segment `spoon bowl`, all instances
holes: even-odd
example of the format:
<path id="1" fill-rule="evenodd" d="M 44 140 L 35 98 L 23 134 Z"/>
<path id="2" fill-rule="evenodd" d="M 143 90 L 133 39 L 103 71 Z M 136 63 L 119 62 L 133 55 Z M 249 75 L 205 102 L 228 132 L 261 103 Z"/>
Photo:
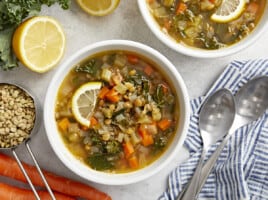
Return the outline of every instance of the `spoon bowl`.
<path id="1" fill-rule="evenodd" d="M 246 83 L 237 93 L 235 96 L 235 101 L 236 109 L 235 118 L 233 124 L 228 133 L 223 140 L 216 150 L 205 164 L 202 169 L 200 180 L 196 195 L 200 192 L 216 162 L 221 152 L 229 139 L 234 132 L 239 128 L 257 119 L 262 116 L 268 107 L 268 76 L 259 76 Z"/>
<path id="2" fill-rule="evenodd" d="M 200 112 L 199 123 L 200 132 L 203 144 L 203 150 L 194 174 L 192 178 L 186 187 L 179 195 L 178 199 L 185 200 L 194 199 L 197 189 L 200 177 L 200 173 L 202 169 L 203 161 L 207 152 L 209 146 L 215 143 L 226 134 L 232 125 L 235 115 L 235 103 L 234 98 L 232 94 L 229 90 L 225 89 L 221 89 L 216 91 L 213 95 L 209 96 L 205 102 L 204 102 Z"/>

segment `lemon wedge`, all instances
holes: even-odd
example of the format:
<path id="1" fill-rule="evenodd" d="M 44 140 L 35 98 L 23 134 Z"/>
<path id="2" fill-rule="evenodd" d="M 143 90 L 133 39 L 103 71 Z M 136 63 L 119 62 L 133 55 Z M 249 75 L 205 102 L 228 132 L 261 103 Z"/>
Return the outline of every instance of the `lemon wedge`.
<path id="1" fill-rule="evenodd" d="M 92 115 L 96 105 L 99 91 L 100 91 L 102 84 L 101 82 L 90 82 L 84 84 L 77 89 L 74 94 L 72 98 L 72 111 L 75 118 L 79 123 L 87 127 L 91 126 L 90 125 L 90 118 Z"/>
<path id="2" fill-rule="evenodd" d="M 222 2 L 221 4 L 213 15 L 211 16 L 211 20 L 221 23 L 226 23 L 236 19 L 237 18 L 241 15 L 245 8 L 246 2 L 246 0 L 222 0 Z"/>
<path id="3" fill-rule="evenodd" d="M 77 0 L 77 2 L 82 9 L 88 13 L 95 16 L 104 16 L 109 14 L 115 10 L 115 9 L 118 5 L 120 1 L 121 0 Z"/>
<path id="4" fill-rule="evenodd" d="M 21 62 L 23 64 L 31 70 L 39 73 L 43 73 L 49 70 L 57 65 L 61 59 L 64 54 L 65 46 L 65 35 L 60 25 L 54 18 L 46 16 L 38 16 L 29 19 L 22 23 L 16 30 L 13 36 L 12 45 L 14 52 L 17 57 Z"/>

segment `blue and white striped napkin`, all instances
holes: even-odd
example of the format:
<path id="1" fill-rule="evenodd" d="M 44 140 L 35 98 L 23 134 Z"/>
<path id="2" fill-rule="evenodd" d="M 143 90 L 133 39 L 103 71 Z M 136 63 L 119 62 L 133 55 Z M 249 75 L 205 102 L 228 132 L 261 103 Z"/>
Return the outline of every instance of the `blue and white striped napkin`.
<path id="1" fill-rule="evenodd" d="M 197 199 L 222 200 L 268 200 L 268 111 L 267 111 L 260 119 L 237 130 L 228 142 L 220 156 L 213 171 L 209 176 L 207 181 Z M 202 144 L 199 132 L 198 124 L 198 120 L 200 108 L 206 97 L 221 88 L 227 88 L 234 94 L 248 81 L 253 78 L 260 75 L 268 75 L 268 59 L 260 59 L 262 60 L 238 61 L 234 61 L 230 63 L 205 96 L 191 100 L 191 108 L 192 110 L 189 131 L 184 145 L 190 151 L 190 158 L 185 162 L 171 172 L 168 178 L 168 188 L 159 198 L 159 200 L 175 200 L 179 193 L 191 178 L 195 169 L 202 150 Z M 207 159 L 214 151 L 219 143 L 217 143 L 210 148 L 207 154 Z"/>

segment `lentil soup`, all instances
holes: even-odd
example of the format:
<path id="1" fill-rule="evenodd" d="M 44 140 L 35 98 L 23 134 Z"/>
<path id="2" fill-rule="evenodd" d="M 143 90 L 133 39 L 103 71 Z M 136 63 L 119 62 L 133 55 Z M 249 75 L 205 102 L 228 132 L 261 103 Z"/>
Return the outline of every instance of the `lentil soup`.
<path id="1" fill-rule="evenodd" d="M 58 91 L 55 116 L 59 131 L 68 149 L 80 160 L 91 168 L 96 170 L 114 173 L 121 173 L 133 171 L 144 167 L 148 165 L 158 158 L 168 147 L 177 129 L 179 111 L 177 99 L 171 84 L 163 75 L 163 72 L 158 71 L 157 65 L 146 58 L 132 52 L 122 51 L 108 51 L 91 56 L 74 67 L 65 78 Z M 83 125 L 77 121 L 72 112 L 72 98 L 74 94 L 81 86 L 91 82 L 101 82 L 102 85 L 98 93 L 97 103 L 93 112 L 88 119 L 90 123 L 89 127 Z"/>
<path id="2" fill-rule="evenodd" d="M 237 17 L 227 22 L 222 22 L 216 21 L 211 18 L 223 1 L 224 0 L 189 0 L 191 1 L 183 0 L 145 0 L 152 15 L 162 31 L 166 34 L 170 35 L 176 42 L 189 46 L 199 48 L 212 50 L 227 47 L 240 41 L 252 32 L 255 28 L 264 12 L 266 5 L 266 0 L 247 0 L 241 14 Z"/>

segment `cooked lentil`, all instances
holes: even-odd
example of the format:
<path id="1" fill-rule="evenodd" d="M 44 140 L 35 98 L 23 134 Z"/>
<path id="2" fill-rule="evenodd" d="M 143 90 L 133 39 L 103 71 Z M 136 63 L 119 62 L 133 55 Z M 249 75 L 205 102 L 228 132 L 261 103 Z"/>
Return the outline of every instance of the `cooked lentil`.
<path id="1" fill-rule="evenodd" d="M 17 146 L 27 138 L 28 138 L 34 125 L 35 119 L 35 107 L 33 98 L 26 92 L 20 88 L 14 85 L 8 84 L 0 84 L 0 148 L 9 148 Z"/>

